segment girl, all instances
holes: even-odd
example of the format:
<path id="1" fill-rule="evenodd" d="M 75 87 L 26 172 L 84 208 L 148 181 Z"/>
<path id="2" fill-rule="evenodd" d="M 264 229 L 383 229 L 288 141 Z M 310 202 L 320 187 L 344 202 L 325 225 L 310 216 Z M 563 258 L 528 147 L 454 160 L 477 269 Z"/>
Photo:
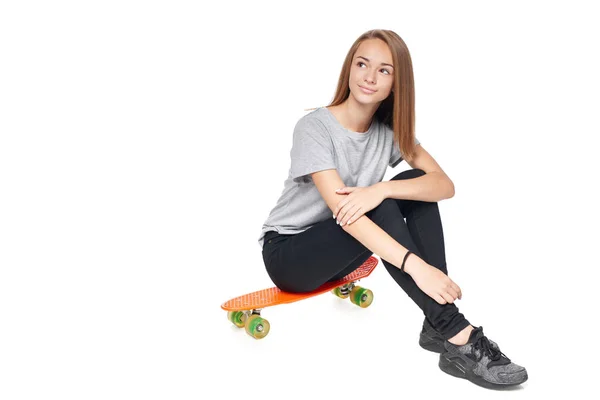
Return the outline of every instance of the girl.
<path id="1" fill-rule="evenodd" d="M 482 327 L 473 327 L 453 303 L 462 296 L 460 287 L 447 276 L 443 231 L 437 202 L 454 196 L 454 184 L 431 155 L 424 149 L 415 135 L 415 97 L 411 58 L 406 44 L 395 32 L 387 30 L 371 30 L 360 36 L 349 50 L 340 75 L 334 99 L 329 106 L 315 109 L 300 119 L 294 128 L 290 170 L 282 194 L 263 225 L 259 239 L 266 270 L 276 286 L 288 292 L 305 292 L 314 290 L 326 282 L 339 279 L 355 270 L 373 254 L 377 254 L 391 276 L 423 312 L 425 317 L 419 340 L 421 347 L 440 354 L 439 366 L 445 372 L 488 388 L 498 388 L 521 384 L 528 379 L 526 369 L 514 363 L 501 352 L 497 344 L 484 335 Z M 396 167 L 404 158 L 412 168 L 382 182 L 387 166 Z"/>

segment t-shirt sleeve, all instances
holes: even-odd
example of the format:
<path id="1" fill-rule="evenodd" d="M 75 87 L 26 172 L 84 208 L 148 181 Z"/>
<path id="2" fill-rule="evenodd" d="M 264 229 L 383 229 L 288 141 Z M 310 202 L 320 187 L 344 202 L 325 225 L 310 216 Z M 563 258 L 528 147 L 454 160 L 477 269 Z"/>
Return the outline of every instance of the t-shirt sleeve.
<path id="1" fill-rule="evenodd" d="M 393 168 L 397 166 L 403 159 L 398 146 L 395 141 L 393 141 L 392 146 L 392 152 L 389 163 L 389 166 Z M 420 142 L 416 136 L 415 138 L 415 145 L 421 144 L 420 143 Z"/>
<path id="2" fill-rule="evenodd" d="M 337 169 L 334 158 L 333 144 L 331 138 L 325 128 L 320 121 L 303 117 L 297 123 L 294 129 L 292 148 L 290 152 L 291 164 L 290 173 L 293 180 L 296 182 L 307 180 L 306 175 L 319 171 L 329 169 Z"/>

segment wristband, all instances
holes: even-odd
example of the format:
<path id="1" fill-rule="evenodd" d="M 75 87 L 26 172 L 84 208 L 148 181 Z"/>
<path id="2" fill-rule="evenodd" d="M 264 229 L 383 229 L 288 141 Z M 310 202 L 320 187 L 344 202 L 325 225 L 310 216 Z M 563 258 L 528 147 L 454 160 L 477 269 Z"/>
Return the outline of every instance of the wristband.
<path id="1" fill-rule="evenodd" d="M 404 270 L 405 263 L 407 258 L 410 254 L 415 254 L 410 251 L 409 251 L 405 254 L 400 270 L 405 273 L 407 273 Z"/>

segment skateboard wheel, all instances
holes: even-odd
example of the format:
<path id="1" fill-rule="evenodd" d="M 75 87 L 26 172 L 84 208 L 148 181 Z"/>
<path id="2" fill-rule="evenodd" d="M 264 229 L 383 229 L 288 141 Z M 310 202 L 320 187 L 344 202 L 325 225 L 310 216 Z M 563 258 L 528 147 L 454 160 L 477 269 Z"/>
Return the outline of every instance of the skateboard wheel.
<path id="1" fill-rule="evenodd" d="M 351 302 L 363 308 L 368 307 L 372 303 L 373 299 L 373 292 L 370 290 L 359 286 L 355 286 L 350 294 L 350 298 Z"/>
<path id="2" fill-rule="evenodd" d="M 248 334 L 256 339 L 261 339 L 265 337 L 269 333 L 270 327 L 270 323 L 265 319 L 256 314 L 252 314 L 246 319 L 245 324 L 245 329 Z"/>
<path id="3" fill-rule="evenodd" d="M 334 295 L 340 298 L 344 299 L 348 298 L 350 294 L 349 293 L 345 294 L 342 293 L 340 287 L 338 287 L 334 289 L 333 288 L 332 292 Z"/>
<path id="4" fill-rule="evenodd" d="M 240 328 L 244 327 L 246 318 L 246 314 L 244 312 L 240 311 L 228 311 L 227 316 L 229 321 L 233 323 L 236 326 Z"/>

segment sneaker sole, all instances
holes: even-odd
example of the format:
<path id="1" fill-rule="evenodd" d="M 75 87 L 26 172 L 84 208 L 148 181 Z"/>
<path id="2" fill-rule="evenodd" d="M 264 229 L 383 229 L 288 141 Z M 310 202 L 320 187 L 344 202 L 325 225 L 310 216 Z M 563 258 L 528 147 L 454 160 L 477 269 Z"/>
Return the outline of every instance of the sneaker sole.
<path id="1" fill-rule="evenodd" d="M 440 356 L 439 365 L 440 369 L 444 372 L 455 377 L 462 378 L 482 387 L 490 389 L 501 389 L 519 385 L 527 381 L 528 377 L 526 374 L 524 380 L 520 382 L 503 384 L 499 383 L 492 383 L 475 374 L 475 373 L 449 360 L 442 353 Z"/>

